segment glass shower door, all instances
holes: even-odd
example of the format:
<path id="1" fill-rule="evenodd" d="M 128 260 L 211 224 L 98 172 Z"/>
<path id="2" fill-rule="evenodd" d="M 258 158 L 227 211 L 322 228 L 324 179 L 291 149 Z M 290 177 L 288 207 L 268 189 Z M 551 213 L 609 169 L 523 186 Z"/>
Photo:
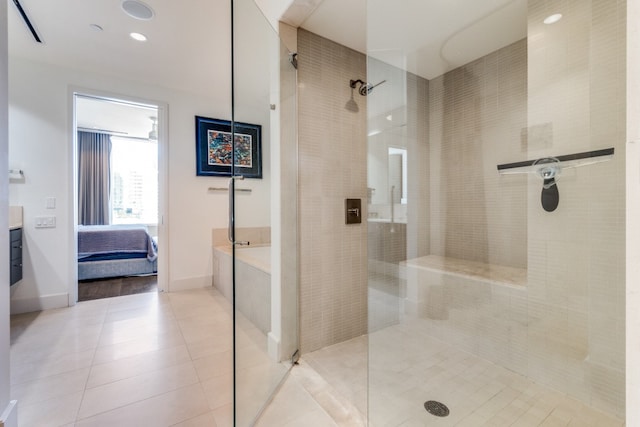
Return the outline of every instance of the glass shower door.
<path id="1" fill-rule="evenodd" d="M 289 60 L 290 55 L 273 29 L 252 0 L 233 0 L 233 78 L 234 162 L 232 183 L 232 215 L 234 315 L 234 417 L 236 426 L 252 426 L 291 367 L 297 344 L 297 165 L 295 128 L 296 71 Z"/>
<path id="2" fill-rule="evenodd" d="M 370 425 L 592 425 L 623 425 L 625 412 L 625 179 L 626 3 L 614 0 L 570 2 L 524 0 L 485 2 L 395 2 L 367 0 L 369 82 L 387 81 L 386 85 L 368 96 L 369 216 L 369 358 L 368 411 Z M 402 31 L 394 31 L 393 22 L 402 22 Z M 395 195 L 398 188 L 406 189 L 406 197 Z"/>

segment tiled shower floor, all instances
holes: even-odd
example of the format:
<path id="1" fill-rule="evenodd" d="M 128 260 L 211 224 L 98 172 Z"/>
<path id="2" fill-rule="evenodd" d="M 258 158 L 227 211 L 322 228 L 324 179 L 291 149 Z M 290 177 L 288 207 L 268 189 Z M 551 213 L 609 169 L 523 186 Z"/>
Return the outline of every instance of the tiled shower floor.
<path id="1" fill-rule="evenodd" d="M 408 357 L 398 363 L 391 363 L 389 357 L 397 357 L 398 335 L 407 333 L 402 326 L 394 326 L 375 333 L 322 349 L 304 356 L 306 363 L 322 376 L 339 401 L 349 400 L 361 415 L 366 413 L 367 347 L 374 349 L 369 355 L 371 370 L 369 378 L 371 427 L 420 426 L 456 426 L 465 427 L 534 426 L 619 427 L 625 425 L 622 421 L 588 407 L 574 399 L 535 383 L 511 371 L 437 341 L 414 343 L 434 350 L 427 355 L 409 347 L 402 349 Z M 444 419 L 428 414 L 423 406 L 426 400 L 435 400 L 445 403 L 450 410 L 450 415 Z M 337 425 L 365 425 L 361 424 L 347 424 L 335 419 Z"/>

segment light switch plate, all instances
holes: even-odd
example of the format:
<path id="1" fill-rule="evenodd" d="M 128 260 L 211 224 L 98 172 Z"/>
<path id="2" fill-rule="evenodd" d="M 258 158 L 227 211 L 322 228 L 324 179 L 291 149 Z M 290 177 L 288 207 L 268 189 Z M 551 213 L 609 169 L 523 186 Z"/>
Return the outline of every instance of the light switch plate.
<path id="1" fill-rule="evenodd" d="M 35 228 L 55 228 L 56 226 L 56 217 L 54 216 L 37 216 L 39 217 L 35 217 Z"/>

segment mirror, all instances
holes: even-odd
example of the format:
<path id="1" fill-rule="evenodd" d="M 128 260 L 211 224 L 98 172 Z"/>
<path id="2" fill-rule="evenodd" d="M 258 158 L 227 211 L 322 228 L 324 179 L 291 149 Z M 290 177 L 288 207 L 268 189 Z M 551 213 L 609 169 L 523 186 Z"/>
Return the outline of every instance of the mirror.
<path id="1" fill-rule="evenodd" d="M 408 173 L 407 160 L 407 149 L 403 148 L 390 146 L 386 144 L 381 144 L 376 138 L 372 138 L 369 142 L 368 162 L 371 166 L 375 165 L 375 169 L 370 167 L 369 171 L 368 182 L 369 203 L 372 205 L 389 205 L 393 199 L 394 204 L 407 204 L 407 177 Z"/>
<path id="2" fill-rule="evenodd" d="M 390 203 L 397 204 L 407 204 L 407 150 L 403 148 L 388 147 L 388 179 L 390 191 Z"/>

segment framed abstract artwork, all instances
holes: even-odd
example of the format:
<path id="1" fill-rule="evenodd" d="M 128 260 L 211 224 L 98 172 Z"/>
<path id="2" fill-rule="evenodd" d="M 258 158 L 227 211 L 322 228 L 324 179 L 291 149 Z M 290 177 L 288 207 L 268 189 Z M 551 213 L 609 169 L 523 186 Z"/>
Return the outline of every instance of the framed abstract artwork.
<path id="1" fill-rule="evenodd" d="M 235 154 L 235 176 L 241 175 L 247 178 L 262 178 L 261 125 L 236 122 L 234 132 L 235 143 L 232 143 L 232 137 L 231 122 L 227 120 L 222 120 L 196 116 L 196 175 L 201 176 L 232 176 L 232 162 Z"/>

